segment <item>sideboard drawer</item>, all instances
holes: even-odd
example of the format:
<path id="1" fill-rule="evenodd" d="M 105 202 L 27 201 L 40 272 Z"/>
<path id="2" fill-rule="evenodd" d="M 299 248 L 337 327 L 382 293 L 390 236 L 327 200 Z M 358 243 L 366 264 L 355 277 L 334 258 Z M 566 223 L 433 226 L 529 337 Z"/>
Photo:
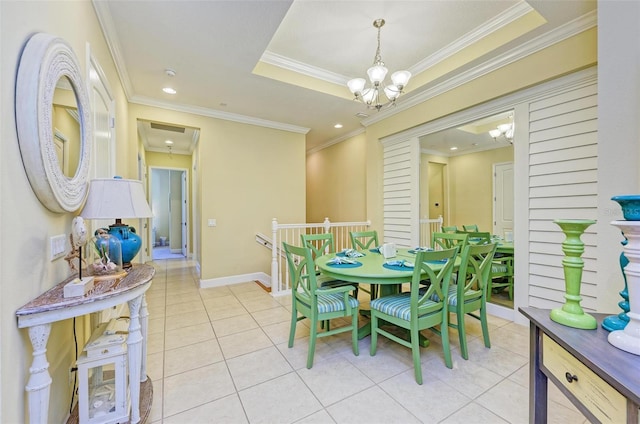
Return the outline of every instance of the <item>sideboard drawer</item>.
<path id="1" fill-rule="evenodd" d="M 626 411 L 627 399 L 615 389 L 557 343 L 545 334 L 543 334 L 543 355 L 542 362 L 545 368 L 568 390 L 602 423 L 622 423 L 627 421 Z"/>

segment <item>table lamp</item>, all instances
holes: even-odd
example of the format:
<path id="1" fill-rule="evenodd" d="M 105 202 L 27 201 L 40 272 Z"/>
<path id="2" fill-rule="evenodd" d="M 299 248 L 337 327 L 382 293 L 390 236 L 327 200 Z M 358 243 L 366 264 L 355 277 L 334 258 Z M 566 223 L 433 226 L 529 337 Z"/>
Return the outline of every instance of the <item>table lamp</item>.
<path id="1" fill-rule="evenodd" d="M 125 179 L 116 177 L 112 179 L 97 179 L 91 180 L 87 199 L 85 205 L 80 214 L 84 219 L 115 219 L 115 223 L 109 226 L 108 233 L 121 240 L 123 268 L 127 269 L 131 267 L 131 262 L 141 248 L 141 239 L 136 233 L 134 228 L 122 223 L 121 219 L 150 218 L 153 214 L 147 202 L 141 181 Z"/>

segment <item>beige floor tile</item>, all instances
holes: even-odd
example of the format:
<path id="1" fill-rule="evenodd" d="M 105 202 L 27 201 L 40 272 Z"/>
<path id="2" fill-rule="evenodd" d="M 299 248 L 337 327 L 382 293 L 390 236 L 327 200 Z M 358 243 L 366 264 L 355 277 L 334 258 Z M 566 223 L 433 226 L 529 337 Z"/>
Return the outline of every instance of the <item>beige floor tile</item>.
<path id="1" fill-rule="evenodd" d="M 530 387 L 529 386 L 529 364 L 527 363 L 520 368 L 509 376 L 509 379 L 526 388 Z"/>
<path id="2" fill-rule="evenodd" d="M 163 397 L 163 379 L 153 380 L 152 378 L 153 393 L 153 397 L 150 414 L 149 415 L 148 421 L 154 423 L 156 422 L 161 423 L 162 421 Z"/>
<path id="3" fill-rule="evenodd" d="M 228 286 L 231 291 L 235 293 L 244 293 L 253 291 L 258 292 L 265 292 L 254 280 L 249 282 L 241 283 L 237 284 L 233 284 Z"/>
<path id="4" fill-rule="evenodd" d="M 260 328 L 255 329 L 218 338 L 224 357 L 228 360 L 235 357 L 260 350 L 273 345 L 270 339 L 269 339 Z"/>
<path id="5" fill-rule="evenodd" d="M 216 338 L 210 323 L 204 323 L 168 331 L 165 334 L 165 349 L 166 351 Z"/>
<path id="6" fill-rule="evenodd" d="M 210 321 L 217 337 L 221 337 L 253 329 L 260 327 L 259 326 L 255 319 L 248 313 L 246 314 L 232 317 L 214 321 Z"/>
<path id="7" fill-rule="evenodd" d="M 242 305 L 250 312 L 262 311 L 273 308 L 279 308 L 282 306 L 275 300 L 269 296 L 265 297 L 261 296 L 254 299 L 242 301 Z"/>
<path id="8" fill-rule="evenodd" d="M 320 361 L 314 365 L 311 369 L 302 368 L 297 371 L 301 378 L 325 407 L 366 389 L 374 385 L 373 381 L 367 377 L 356 367 L 350 362 L 341 356 L 337 355 L 326 361 Z"/>
<path id="9" fill-rule="evenodd" d="M 297 424 L 330 424 L 335 422 L 331 417 L 326 410 L 322 410 L 314 413 L 309 416 L 295 422 Z"/>
<path id="10" fill-rule="evenodd" d="M 528 423 L 528 390 L 520 385 L 509 380 L 505 379 L 476 399 L 476 402 L 482 405 L 487 409 L 510 423 Z"/>
<path id="11" fill-rule="evenodd" d="M 161 333 L 165 332 L 165 320 L 164 316 L 160 317 L 155 317 L 151 315 L 150 316 L 148 322 L 148 334 Z"/>
<path id="12" fill-rule="evenodd" d="M 204 301 L 206 299 L 218 297 L 229 296 L 233 294 L 230 289 L 226 286 L 219 286 L 221 287 L 205 288 L 199 289 L 199 293 Z"/>
<path id="13" fill-rule="evenodd" d="M 208 323 L 209 321 L 209 317 L 205 310 L 197 310 L 199 311 L 188 312 L 180 314 L 172 315 L 166 318 L 165 326 L 167 331 L 174 330 L 199 324 Z"/>
<path id="14" fill-rule="evenodd" d="M 146 370 L 147 374 L 152 380 L 155 384 L 156 381 L 161 381 L 164 376 L 164 352 L 159 352 L 155 353 L 147 354 Z"/>
<path id="15" fill-rule="evenodd" d="M 224 360 L 223 356 L 217 341 L 214 339 L 205 341 L 178 348 L 165 351 L 164 370 L 165 377 L 175 375 L 187 371 L 203 367 Z"/>
<path id="16" fill-rule="evenodd" d="M 581 424 L 587 421 L 586 417 L 582 414 L 570 403 L 569 406 L 553 401 L 548 401 L 548 422 L 551 424 Z"/>
<path id="17" fill-rule="evenodd" d="M 148 334 L 147 339 L 147 354 L 159 353 L 164 351 L 164 343 L 165 333 L 155 333 L 153 334 Z"/>
<path id="18" fill-rule="evenodd" d="M 412 369 L 379 384 L 380 387 L 411 413 L 423 422 L 437 422 L 445 418 L 466 405 L 472 400 L 428 371 L 423 369 L 423 385 L 418 385 L 415 380 L 414 370 Z M 430 400 L 425 403 L 425 399 Z"/>
<path id="19" fill-rule="evenodd" d="M 528 356 L 522 356 L 518 354 L 500 347 L 492 343 L 492 348 L 486 348 L 483 343 L 478 340 L 474 340 L 468 344 L 469 354 L 470 359 L 484 367 L 504 377 L 507 377 L 519 369 L 524 365 L 528 363 Z"/>
<path id="20" fill-rule="evenodd" d="M 442 421 L 441 424 L 478 424 L 482 423 L 501 424 L 507 424 L 508 422 L 499 417 L 475 402 L 471 402 Z"/>
<path id="21" fill-rule="evenodd" d="M 389 395 L 382 390 L 379 386 L 374 386 L 328 407 L 327 410 L 336 423 L 352 424 L 391 423 L 401 423 L 405 424 L 420 423 L 418 419 L 405 409 Z"/>
<path id="22" fill-rule="evenodd" d="M 360 356 L 356 356 L 350 351 L 342 351 L 341 355 L 353 364 L 371 380 L 378 383 L 413 368 L 413 364 L 411 356 L 407 350 L 403 350 L 390 348 L 380 342 L 375 356 L 370 356 L 370 336 L 359 341 Z"/>
<path id="23" fill-rule="evenodd" d="M 208 423 L 227 423 L 240 424 L 248 422 L 241 403 L 237 394 L 233 394 L 221 399 L 198 406 L 183 412 L 164 419 L 162 424 Z"/>
<path id="24" fill-rule="evenodd" d="M 197 291 L 192 291 L 194 292 L 183 293 L 172 295 L 166 297 L 166 302 L 167 306 L 181 303 L 198 302 L 202 302 L 200 295 Z"/>
<path id="25" fill-rule="evenodd" d="M 281 343 L 288 342 L 290 330 L 291 327 L 290 322 L 281 322 L 275 324 L 267 325 L 262 327 L 264 331 L 273 342 L 276 345 Z M 300 338 L 309 336 L 309 328 L 305 325 L 305 321 L 301 321 L 296 324 L 295 339 L 296 340 Z M 322 340 L 326 340 L 326 338 Z"/>
<path id="26" fill-rule="evenodd" d="M 176 315 L 195 312 L 200 311 L 205 311 L 205 308 L 201 300 L 192 301 L 183 303 L 171 304 L 166 306 L 165 316 L 170 317 Z"/>
<path id="27" fill-rule="evenodd" d="M 272 346 L 267 348 L 226 360 L 234 382 L 238 391 L 264 382 L 288 373 L 293 372 L 293 369 L 275 346 Z"/>
<path id="28" fill-rule="evenodd" d="M 247 310 L 241 306 L 235 306 L 227 307 L 217 306 L 213 307 L 205 305 L 205 307 L 210 320 L 213 321 L 247 314 Z"/>
<path id="29" fill-rule="evenodd" d="M 226 296 L 212 297 L 207 298 L 202 300 L 204 304 L 207 309 L 216 308 L 222 308 L 241 307 L 242 305 L 238 299 L 231 294 Z"/>
<path id="30" fill-rule="evenodd" d="M 281 353 L 287 360 L 292 367 L 297 370 L 306 367 L 309 344 L 309 336 L 298 339 L 297 337 L 294 341 L 294 346 L 289 349 L 287 341 L 276 346 Z M 314 363 L 318 363 L 338 354 L 333 348 L 321 339 L 317 339 L 314 357 Z"/>
<path id="31" fill-rule="evenodd" d="M 163 411 L 164 417 L 168 417 L 218 399 L 234 393 L 235 389 L 225 363 L 220 362 L 205 367 L 178 374 L 164 379 L 164 404 Z"/>
<path id="32" fill-rule="evenodd" d="M 289 323 L 291 319 L 291 312 L 283 307 L 276 307 L 268 309 L 254 312 L 252 312 L 252 315 L 257 322 L 263 327 L 268 325 L 280 323 L 284 322 Z"/>
<path id="33" fill-rule="evenodd" d="M 290 373 L 238 392 L 250 423 L 290 423 L 310 415 L 322 409 L 322 406 L 296 373 Z"/>
<path id="34" fill-rule="evenodd" d="M 469 398 L 474 399 L 501 381 L 504 377 L 474 362 L 460 358 L 456 358 L 453 362 L 453 369 L 439 366 L 431 361 L 425 364 L 425 368 L 434 375 Z"/>

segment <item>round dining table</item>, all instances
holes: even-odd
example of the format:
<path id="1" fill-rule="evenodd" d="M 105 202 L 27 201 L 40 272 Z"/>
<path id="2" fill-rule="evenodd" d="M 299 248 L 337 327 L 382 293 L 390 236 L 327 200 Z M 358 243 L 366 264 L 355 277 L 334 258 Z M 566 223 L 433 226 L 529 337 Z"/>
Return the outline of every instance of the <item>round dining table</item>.
<path id="1" fill-rule="evenodd" d="M 331 261 L 337 256 L 341 257 L 341 253 L 330 253 L 316 258 L 316 264 L 323 275 L 339 280 L 357 283 L 374 284 L 380 287 L 379 294 L 383 296 L 398 293 L 402 284 L 411 282 L 414 268 L 402 266 L 386 267 L 384 263 L 403 260 L 413 263 L 415 259 L 415 249 L 399 248 L 395 257 L 386 258 L 375 249 L 358 252 L 365 256 L 348 258 L 357 263 L 353 264 L 332 264 Z M 371 333 L 370 323 L 359 328 L 359 339 L 365 337 Z M 428 264 L 436 271 L 444 265 L 440 261 Z M 426 347 L 429 343 L 428 338 L 421 337 L 421 346 Z M 455 259 L 459 264 L 459 258 Z"/>

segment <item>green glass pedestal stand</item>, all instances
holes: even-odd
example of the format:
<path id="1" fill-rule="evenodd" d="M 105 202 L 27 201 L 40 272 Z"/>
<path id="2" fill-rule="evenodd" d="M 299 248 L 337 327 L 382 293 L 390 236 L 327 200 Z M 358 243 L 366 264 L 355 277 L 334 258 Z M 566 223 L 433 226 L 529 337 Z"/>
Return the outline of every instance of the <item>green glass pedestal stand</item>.
<path id="1" fill-rule="evenodd" d="M 591 220 L 555 220 L 554 223 L 560 226 L 567 239 L 562 243 L 562 249 L 565 255 L 562 261 L 564 270 L 565 284 L 565 304 L 560 308 L 553 309 L 550 314 L 551 320 L 567 326 L 582 329 L 596 329 L 597 325 L 596 319 L 592 316 L 585 313 L 580 305 L 581 298 L 580 293 L 581 280 L 584 263 L 581 257 L 584 252 L 584 244 L 581 240 L 580 237 L 589 226 L 593 225 L 597 221 Z"/>

